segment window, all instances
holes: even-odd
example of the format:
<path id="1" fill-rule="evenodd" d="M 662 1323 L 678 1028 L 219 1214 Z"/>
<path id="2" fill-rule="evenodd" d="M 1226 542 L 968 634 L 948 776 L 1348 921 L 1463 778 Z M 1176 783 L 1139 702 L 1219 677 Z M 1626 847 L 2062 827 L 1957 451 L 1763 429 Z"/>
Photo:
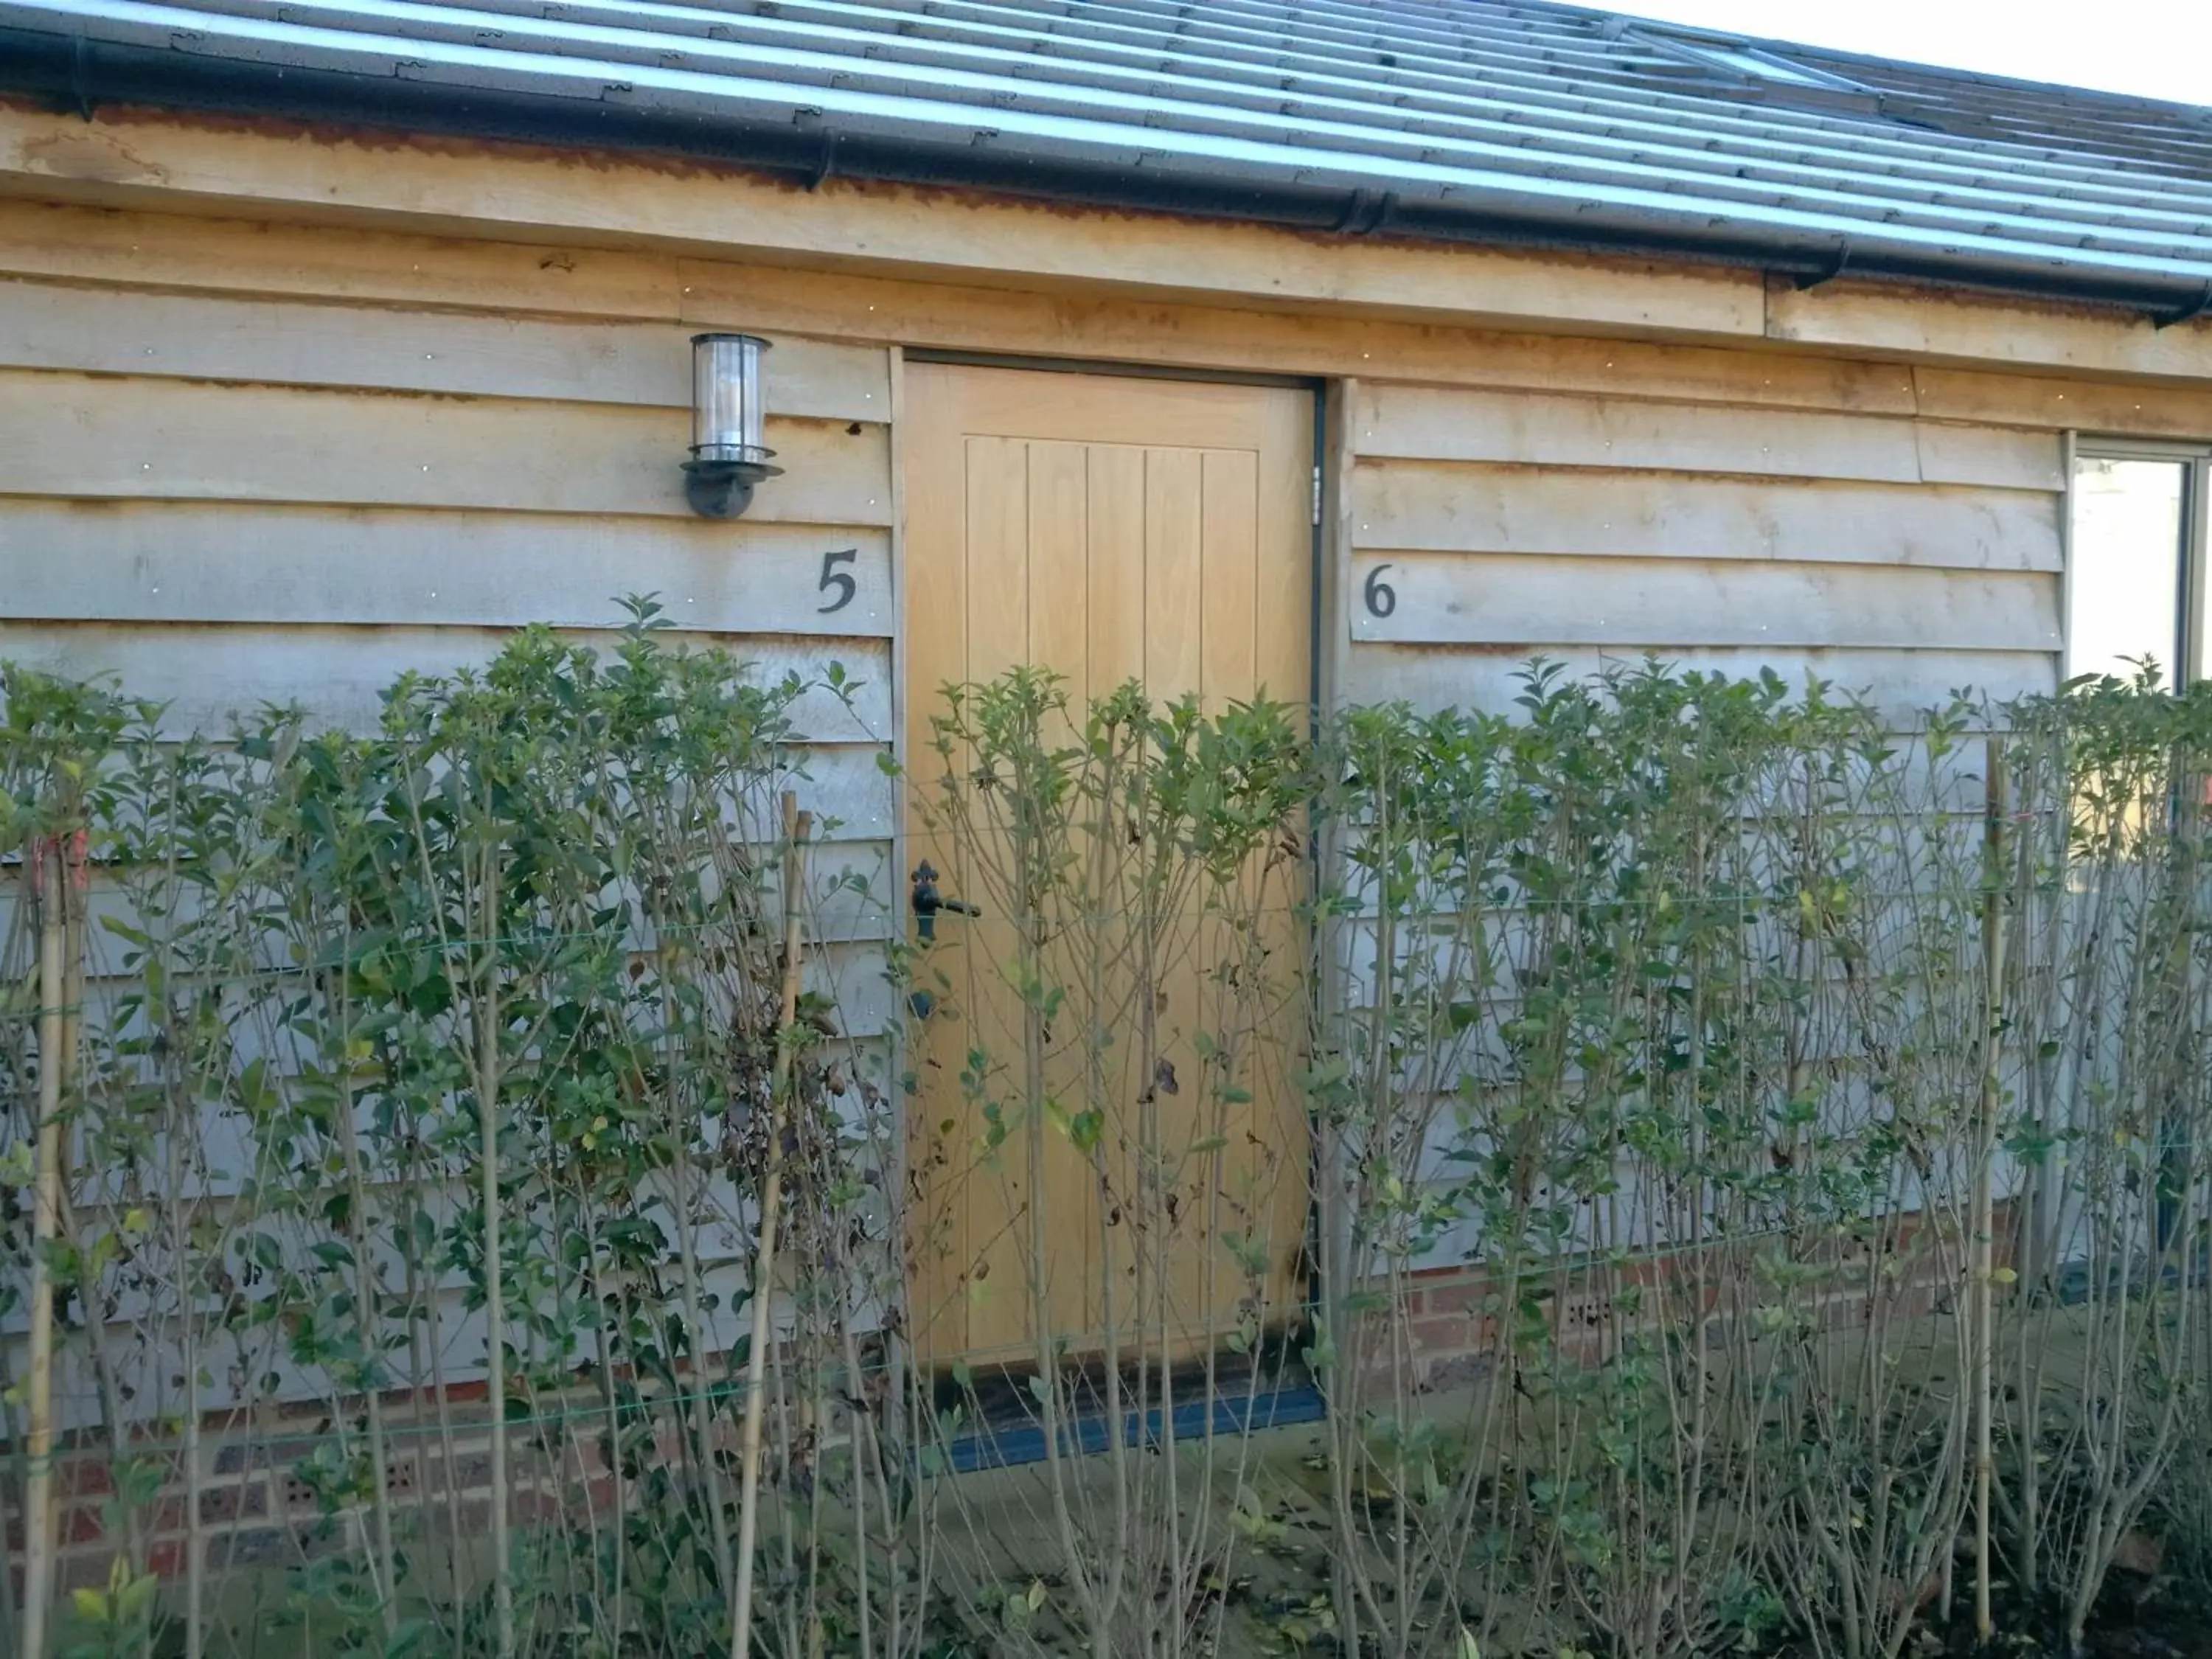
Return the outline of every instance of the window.
<path id="1" fill-rule="evenodd" d="M 1646 25 L 1630 25 L 1620 36 L 1676 59 L 1746 79 L 1826 91 L 1863 92 L 1867 89 L 1844 77 L 1810 68 L 1743 39 L 1687 31 L 1675 32 Z"/>
<path id="2" fill-rule="evenodd" d="M 1734 47 L 1692 46 L 1683 43 L 1681 50 L 1751 78 L 1779 81 L 1796 85 L 1820 87 L 1833 86 L 1837 82 L 1799 68 L 1773 56 Z"/>
<path id="3" fill-rule="evenodd" d="M 2141 659 L 2154 659 L 2165 684 L 2203 676 L 2212 630 L 2204 563 L 2208 468 L 2212 468 L 2212 447 L 2186 448 L 2082 442 L 2076 455 L 2070 500 L 2065 675 L 2108 674 L 2133 678 Z"/>

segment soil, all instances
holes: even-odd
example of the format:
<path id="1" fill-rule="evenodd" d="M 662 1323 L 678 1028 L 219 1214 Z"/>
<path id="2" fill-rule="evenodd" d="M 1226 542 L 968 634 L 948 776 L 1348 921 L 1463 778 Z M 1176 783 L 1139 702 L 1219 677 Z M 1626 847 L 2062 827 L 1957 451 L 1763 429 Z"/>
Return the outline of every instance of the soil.
<path id="1" fill-rule="evenodd" d="M 2156 1575 L 2116 1571 L 2094 1612 L 2086 1639 L 2086 1659 L 2212 1659 L 2212 1596 Z M 1934 1659 L 2073 1659 L 2062 1639 L 2051 1636 L 2057 1622 L 2048 1612 L 2014 1604 L 1995 1609 L 1999 1637 L 1985 1648 L 1975 1640 L 1970 1610 L 1960 1608 L 1946 1630 L 1924 1632 L 1917 1650 Z"/>

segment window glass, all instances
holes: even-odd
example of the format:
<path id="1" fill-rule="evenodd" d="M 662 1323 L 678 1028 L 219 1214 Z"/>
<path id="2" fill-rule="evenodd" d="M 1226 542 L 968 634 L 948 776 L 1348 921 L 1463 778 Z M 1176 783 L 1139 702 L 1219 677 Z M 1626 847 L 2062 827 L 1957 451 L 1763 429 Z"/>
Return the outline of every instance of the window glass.
<path id="1" fill-rule="evenodd" d="M 1736 71 L 1758 78 L 1773 80 L 1811 87 L 1821 87 L 1833 84 L 1820 77 L 1792 69 L 1786 64 L 1747 51 L 1701 45 L 1695 50 Z"/>
<path id="2" fill-rule="evenodd" d="M 2073 498 L 2072 562 L 2066 673 L 2069 676 L 2106 673 L 2133 678 L 2132 659 L 2155 658 L 2164 684 L 2172 685 L 2181 648 L 2181 593 L 2189 465 L 2184 461 L 2081 457 L 2077 463 Z"/>

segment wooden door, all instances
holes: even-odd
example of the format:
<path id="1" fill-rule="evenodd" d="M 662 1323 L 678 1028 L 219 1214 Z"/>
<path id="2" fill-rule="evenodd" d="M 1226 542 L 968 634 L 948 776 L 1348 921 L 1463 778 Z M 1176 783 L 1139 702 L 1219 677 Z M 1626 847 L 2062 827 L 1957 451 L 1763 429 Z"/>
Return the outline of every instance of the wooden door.
<path id="1" fill-rule="evenodd" d="M 932 828 L 928 796 L 944 775 L 933 726 L 945 684 L 983 682 L 1018 664 L 1060 674 L 1076 710 L 1136 678 L 1156 702 L 1195 692 L 1210 712 L 1263 696 L 1304 707 L 1311 669 L 1313 402 L 1291 389 L 939 365 L 908 368 L 904 422 L 907 723 L 911 859 L 933 864 L 945 897 L 964 898 L 975 878 L 957 839 Z M 1034 1357 L 1042 1322 L 1054 1347 L 1076 1354 L 1182 1353 L 1296 1310 L 1310 1188 L 1307 1128 L 1288 1077 L 1303 1009 L 1274 1007 L 1250 1044 L 1239 1089 L 1155 1091 L 1135 1077 L 1092 1092 L 1116 1095 L 1105 1145 L 1084 1146 L 1060 1125 L 1004 1122 L 996 1146 L 978 1101 L 1006 1093 L 1024 1008 L 1006 971 L 1016 945 L 1008 917 L 939 917 L 915 983 L 927 994 L 910 1056 L 910 1250 L 917 1346 L 927 1361 Z M 1179 1078 L 1196 1079 L 1212 1054 L 1206 962 L 1188 962 L 1166 979 L 1145 1039 Z M 1298 948 L 1294 918 L 1279 903 L 1267 921 L 1282 963 Z M 1121 1201 L 1153 1170 L 1149 1248 L 1140 1203 Z M 1170 1244 L 1156 1212 L 1176 1215 Z M 1142 1332 L 1123 1329 L 1140 1301 Z"/>

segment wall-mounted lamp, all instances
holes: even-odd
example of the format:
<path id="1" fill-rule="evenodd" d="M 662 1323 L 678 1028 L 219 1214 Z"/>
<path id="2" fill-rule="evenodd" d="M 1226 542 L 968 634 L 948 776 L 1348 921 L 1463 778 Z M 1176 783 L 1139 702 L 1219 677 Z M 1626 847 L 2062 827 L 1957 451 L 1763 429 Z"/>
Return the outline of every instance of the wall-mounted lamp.
<path id="1" fill-rule="evenodd" d="M 747 511 L 757 483 L 783 471 L 768 463 L 775 453 L 763 444 L 763 359 L 769 343 L 754 336 L 734 333 L 703 333 L 693 337 L 694 423 L 691 459 L 684 465 L 686 499 L 696 512 L 711 518 L 735 518 Z"/>

